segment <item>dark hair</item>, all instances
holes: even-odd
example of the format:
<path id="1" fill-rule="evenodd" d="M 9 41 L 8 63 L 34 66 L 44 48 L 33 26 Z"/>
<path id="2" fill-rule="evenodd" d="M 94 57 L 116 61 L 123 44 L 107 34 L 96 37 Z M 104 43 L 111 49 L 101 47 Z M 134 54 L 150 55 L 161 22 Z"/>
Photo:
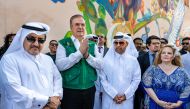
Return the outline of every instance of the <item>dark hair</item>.
<path id="1" fill-rule="evenodd" d="M 184 37 L 182 40 L 182 42 L 185 40 L 190 40 L 190 37 Z"/>
<path id="2" fill-rule="evenodd" d="M 9 40 L 11 37 L 17 35 L 14 33 L 9 33 L 11 34 L 7 34 L 5 37 L 4 41 L 4 45 L 2 46 L 7 47 L 9 46 Z"/>
<path id="3" fill-rule="evenodd" d="M 168 40 L 164 38 L 159 39 L 162 40 L 163 40 L 167 43 L 165 44 L 168 44 Z"/>
<path id="4" fill-rule="evenodd" d="M 4 44 L 0 49 L 0 59 L 1 57 L 4 53 L 5 53 L 9 46 L 9 40 L 11 37 L 17 35 L 14 33 L 9 33 L 11 34 L 7 34 L 4 39 Z"/>
<path id="5" fill-rule="evenodd" d="M 143 40 L 142 39 L 137 37 L 138 38 L 133 39 L 134 44 L 136 40 L 141 40 L 143 43 Z"/>
<path id="6" fill-rule="evenodd" d="M 70 19 L 70 29 L 72 25 L 72 21 L 76 18 L 79 18 L 80 17 L 84 19 L 84 17 L 83 16 L 79 14 L 77 14 L 73 15 Z"/>
<path id="7" fill-rule="evenodd" d="M 155 39 L 160 40 L 160 38 L 159 37 L 155 35 L 152 35 L 148 37 L 146 41 L 146 45 L 150 45 L 152 40 Z"/>
<path id="8" fill-rule="evenodd" d="M 58 43 L 57 40 L 51 40 L 49 43 L 50 45 L 53 41 Z"/>

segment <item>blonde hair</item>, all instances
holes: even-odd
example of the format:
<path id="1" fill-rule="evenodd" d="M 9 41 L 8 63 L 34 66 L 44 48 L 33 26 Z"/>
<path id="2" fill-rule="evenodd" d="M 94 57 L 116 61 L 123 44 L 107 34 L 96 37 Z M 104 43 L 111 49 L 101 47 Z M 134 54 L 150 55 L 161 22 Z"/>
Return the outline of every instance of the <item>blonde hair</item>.
<path id="1" fill-rule="evenodd" d="M 167 47 L 172 49 L 174 57 L 174 58 L 171 63 L 174 65 L 179 66 L 181 67 L 182 65 L 181 61 L 181 57 L 176 48 L 175 48 L 171 45 L 165 45 L 158 53 L 155 59 L 154 64 L 154 65 L 159 66 L 157 65 L 162 63 L 161 56 L 161 54 L 163 50 L 163 49 Z"/>

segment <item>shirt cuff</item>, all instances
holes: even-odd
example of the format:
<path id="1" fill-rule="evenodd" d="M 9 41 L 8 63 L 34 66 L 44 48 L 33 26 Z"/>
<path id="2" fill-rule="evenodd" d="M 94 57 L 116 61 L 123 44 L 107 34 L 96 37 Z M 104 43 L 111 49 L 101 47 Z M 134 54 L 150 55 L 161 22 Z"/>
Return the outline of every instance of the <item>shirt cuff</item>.
<path id="1" fill-rule="evenodd" d="M 41 108 L 40 109 L 44 107 L 48 102 L 48 98 L 50 97 L 46 96 L 39 96 L 35 98 L 34 99 L 33 106 L 37 108 Z"/>
<path id="2" fill-rule="evenodd" d="M 77 50 L 75 53 L 78 58 L 82 58 L 83 56 L 83 54 L 79 51 L 81 50 Z"/>

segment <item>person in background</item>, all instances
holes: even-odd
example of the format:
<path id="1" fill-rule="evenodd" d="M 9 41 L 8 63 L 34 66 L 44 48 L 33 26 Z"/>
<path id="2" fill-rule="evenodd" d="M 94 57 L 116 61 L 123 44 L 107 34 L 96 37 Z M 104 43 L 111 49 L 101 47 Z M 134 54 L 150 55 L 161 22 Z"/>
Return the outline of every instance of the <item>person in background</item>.
<path id="1" fill-rule="evenodd" d="M 155 60 L 155 64 L 149 67 L 143 75 L 142 81 L 145 89 L 150 98 L 149 105 L 149 109 L 187 109 L 181 105 L 187 101 L 190 94 L 190 77 L 182 66 L 181 61 L 180 55 L 176 49 L 173 46 L 167 45 L 160 50 Z"/>
<path id="2" fill-rule="evenodd" d="M 182 40 L 182 49 L 179 51 L 181 55 L 183 55 L 187 53 L 189 53 L 188 48 L 188 47 L 190 43 L 190 37 L 184 37 Z"/>
<path id="3" fill-rule="evenodd" d="M 45 54 L 49 55 L 53 60 L 55 64 L 56 54 L 58 43 L 56 40 L 52 40 L 49 42 L 49 46 L 50 52 L 49 52 Z"/>
<path id="4" fill-rule="evenodd" d="M 94 104 L 95 90 L 96 92 L 95 86 L 95 82 L 97 79 L 97 74 L 96 69 L 101 68 L 101 60 L 98 58 L 100 55 L 98 51 L 95 43 L 90 41 L 86 38 L 85 27 L 85 21 L 82 15 L 76 14 L 77 15 L 73 15 L 70 19 L 70 27 L 73 35 L 70 37 L 63 38 L 63 39 L 59 41 L 58 47 L 56 55 L 56 64 L 58 68 L 61 73 L 63 80 L 63 86 L 64 90 L 63 98 L 61 106 L 62 106 L 62 109 L 93 109 Z"/>
<path id="5" fill-rule="evenodd" d="M 168 44 L 168 40 L 164 38 L 162 38 L 160 39 L 161 45 L 160 43 L 160 48 L 162 48 L 166 45 Z"/>
<path id="6" fill-rule="evenodd" d="M 15 33 L 11 33 L 6 35 L 4 40 L 4 44 L 0 49 L 0 60 L 1 58 L 6 51 L 10 45 L 13 39 L 16 34 Z"/>
<path id="7" fill-rule="evenodd" d="M 190 76 L 190 53 L 188 53 L 183 55 L 182 56 L 182 63 L 185 69 L 188 73 Z M 186 109 L 190 109 L 190 97 L 189 95 L 189 99 L 187 104 L 186 105 Z M 189 43 L 188 50 L 189 52 L 190 50 L 190 45 Z"/>
<path id="8" fill-rule="evenodd" d="M 145 53 L 147 53 L 143 50 L 142 45 L 143 47 L 143 40 L 140 38 L 136 38 L 134 39 L 133 40 L 133 41 L 138 52 L 139 52 L 139 56 Z"/>
<path id="9" fill-rule="evenodd" d="M 60 74 L 52 59 L 47 55 L 40 53 L 43 47 L 46 40 L 46 35 L 50 30 L 49 26 L 43 23 L 35 22 L 30 22 L 25 24 L 21 27 L 17 33 L 8 49 L 5 53 L 2 58 L 0 67 L 1 71 L 0 76 L 2 80 L 3 88 L 2 96 L 1 105 L 0 109 L 57 109 L 60 103 L 60 100 L 62 97 L 63 92 L 62 87 L 62 79 Z"/>
<path id="10" fill-rule="evenodd" d="M 118 32 L 114 38 L 112 44 L 112 45 L 105 56 L 103 60 L 102 72 L 100 76 L 101 77 L 101 81 L 104 91 L 103 90 L 102 105 L 102 109 L 133 109 L 133 104 L 134 94 L 141 80 L 140 67 L 137 60 L 136 55 L 132 55 L 128 49 L 127 51 L 127 47 L 132 47 L 131 43 L 134 41 L 130 41 L 130 36 L 126 36 L 128 35 Z"/>
<path id="11" fill-rule="evenodd" d="M 98 77 L 95 83 L 96 88 L 95 97 L 94 104 L 94 108 L 92 109 L 102 109 L 102 99 L 103 89 L 100 81 L 101 81 L 99 74 L 100 73 L 98 73 Z M 105 56 L 109 48 L 106 46 L 106 36 L 102 34 L 98 34 L 97 36 L 98 36 L 97 46 L 99 54 L 100 53 L 102 58 Z M 97 72 L 99 72 L 101 71 L 97 70 Z"/>
<path id="12" fill-rule="evenodd" d="M 142 55 L 141 55 L 137 58 L 140 65 L 141 71 L 141 77 L 143 74 L 149 66 L 153 64 L 156 53 L 160 50 L 160 38 L 154 35 L 151 35 L 153 36 L 148 37 L 146 41 L 147 49 L 148 47 L 148 52 Z M 140 84 L 136 92 L 135 93 L 135 102 L 134 102 L 135 104 L 134 109 L 143 109 L 145 108 L 147 104 L 146 103 L 148 102 L 148 98 L 144 98 L 147 96 L 145 96 L 144 89 L 141 83 Z"/>

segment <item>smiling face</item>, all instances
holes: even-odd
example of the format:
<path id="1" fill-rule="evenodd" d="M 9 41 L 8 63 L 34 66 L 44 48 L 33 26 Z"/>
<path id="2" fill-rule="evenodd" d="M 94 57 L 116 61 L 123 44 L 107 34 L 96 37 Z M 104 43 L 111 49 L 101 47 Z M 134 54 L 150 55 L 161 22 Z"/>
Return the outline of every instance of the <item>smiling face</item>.
<path id="1" fill-rule="evenodd" d="M 73 36 L 77 38 L 77 39 L 81 39 L 84 38 L 85 32 L 85 22 L 83 18 L 79 16 L 80 17 L 77 17 L 73 19 L 72 18 L 71 26 L 71 30 L 73 34 Z"/>
<path id="2" fill-rule="evenodd" d="M 33 33 L 29 33 L 31 34 L 27 35 L 24 41 L 23 46 L 26 51 L 30 54 L 36 56 L 34 55 L 38 55 L 41 51 L 44 45 L 45 39 L 45 35 L 37 35 Z"/>
<path id="3" fill-rule="evenodd" d="M 168 47 L 164 47 L 161 53 L 161 61 L 164 62 L 172 62 L 172 61 L 174 58 L 174 53 L 172 48 Z"/>

